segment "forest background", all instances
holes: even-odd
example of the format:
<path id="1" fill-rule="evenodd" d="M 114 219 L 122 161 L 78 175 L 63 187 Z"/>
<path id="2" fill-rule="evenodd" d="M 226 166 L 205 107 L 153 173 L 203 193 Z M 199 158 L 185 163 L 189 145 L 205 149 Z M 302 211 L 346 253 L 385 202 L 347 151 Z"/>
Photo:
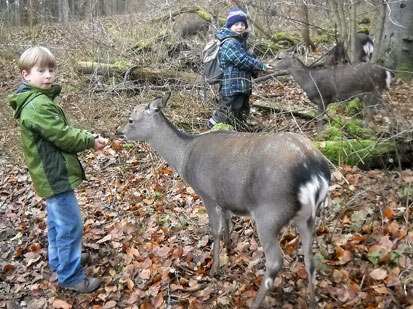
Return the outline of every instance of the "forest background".
<path id="1" fill-rule="evenodd" d="M 366 151 L 375 158 L 370 165 L 362 164 L 368 157 L 362 149 L 346 148 L 347 141 L 357 141 L 352 147 L 371 137 L 353 133 L 345 123 L 336 126 L 334 140 L 339 150 L 332 164 L 331 200 L 319 219 L 314 249 L 317 259 L 317 298 L 320 308 L 413 308 L 412 241 L 412 186 L 411 151 L 413 120 L 412 95 L 412 50 L 413 24 L 411 20 L 412 1 L 267 1 L 192 1 L 72 0 L 0 0 L 0 216 L 0 308 L 242 308 L 251 305 L 263 274 L 265 260 L 252 222 L 245 218 L 234 218 L 231 234 L 234 250 L 221 253 L 222 272 L 213 278 L 207 274 L 211 265 L 211 243 L 207 215 L 200 199 L 146 143 L 124 144 L 114 139 L 115 129 L 125 121 L 133 107 L 172 90 L 170 103 L 165 112 L 175 125 L 186 132 L 199 133 L 207 131 L 206 123 L 215 108 L 216 86 L 205 88 L 200 74 L 201 50 L 217 31 L 231 8 L 242 7 L 248 12 L 251 50 L 267 62 L 286 49 L 310 64 L 321 58 L 340 40 L 351 51 L 355 31 L 368 31 L 375 40 L 376 49 L 373 60 L 395 72 L 395 81 L 385 94 L 386 112 L 376 116 L 372 125 L 375 141 Z M 47 266 L 46 202 L 34 194 L 22 155 L 18 125 L 7 102 L 7 95 L 13 92 L 21 81 L 16 63 L 22 51 L 35 44 L 47 46 L 58 58 L 58 82 L 64 86 L 59 102 L 67 112 L 74 126 L 85 128 L 111 139 L 109 145 L 103 152 L 85 151 L 80 156 L 89 179 L 77 190 L 84 220 L 84 247 L 94 261 L 86 268 L 86 273 L 101 277 L 105 283 L 94 293 L 81 296 L 58 289 L 56 277 Z M 313 117 L 315 108 L 294 81 L 288 75 L 255 80 L 252 101 L 255 106 L 250 119 L 256 124 L 250 131 L 259 132 L 295 131 L 306 135 L 322 148 L 333 136 L 316 134 Z M 277 276 L 273 290 L 266 298 L 266 307 L 306 308 L 306 274 L 300 249 L 299 235 L 292 224 L 282 233 L 280 240 L 284 255 L 284 270 Z M 348 111 L 348 101 L 329 106 L 327 121 Z M 184 33 L 189 22 L 207 20 L 209 26 L 195 35 Z M 392 148 L 377 156 L 373 150 L 384 141 L 390 142 Z M 358 123 L 359 114 L 349 116 Z"/>

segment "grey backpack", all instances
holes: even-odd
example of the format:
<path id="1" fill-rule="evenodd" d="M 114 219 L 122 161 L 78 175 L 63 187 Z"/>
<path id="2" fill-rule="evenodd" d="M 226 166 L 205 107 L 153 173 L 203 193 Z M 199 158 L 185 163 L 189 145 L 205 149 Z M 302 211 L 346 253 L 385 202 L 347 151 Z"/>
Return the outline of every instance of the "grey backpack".
<path id="1" fill-rule="evenodd" d="M 202 55 L 202 73 L 206 82 L 209 84 L 213 84 L 217 83 L 221 81 L 223 77 L 223 71 L 220 66 L 218 54 L 221 47 L 224 42 L 233 38 L 227 38 L 223 40 L 215 39 L 208 42 L 203 50 Z"/>

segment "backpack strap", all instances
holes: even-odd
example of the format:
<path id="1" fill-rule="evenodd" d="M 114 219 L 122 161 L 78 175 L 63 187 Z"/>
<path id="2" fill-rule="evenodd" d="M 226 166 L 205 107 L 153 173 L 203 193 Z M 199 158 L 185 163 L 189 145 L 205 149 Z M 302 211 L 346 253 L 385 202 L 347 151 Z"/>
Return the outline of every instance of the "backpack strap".
<path id="1" fill-rule="evenodd" d="M 220 45 L 219 43 L 220 47 L 225 43 L 223 42 L 233 39 L 234 40 L 238 40 L 234 37 L 229 37 L 227 38 L 226 38 L 220 41 Z"/>

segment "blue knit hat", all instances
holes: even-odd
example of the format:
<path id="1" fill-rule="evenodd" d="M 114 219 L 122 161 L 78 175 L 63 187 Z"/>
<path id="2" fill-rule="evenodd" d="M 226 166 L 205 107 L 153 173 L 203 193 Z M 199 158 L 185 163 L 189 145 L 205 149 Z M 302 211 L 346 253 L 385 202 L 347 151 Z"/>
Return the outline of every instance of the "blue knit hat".
<path id="1" fill-rule="evenodd" d="M 232 25 L 238 22 L 243 22 L 246 26 L 246 28 L 248 28 L 247 17 L 246 13 L 240 9 L 232 9 L 229 13 L 227 17 L 226 26 L 228 29 L 231 28 Z"/>

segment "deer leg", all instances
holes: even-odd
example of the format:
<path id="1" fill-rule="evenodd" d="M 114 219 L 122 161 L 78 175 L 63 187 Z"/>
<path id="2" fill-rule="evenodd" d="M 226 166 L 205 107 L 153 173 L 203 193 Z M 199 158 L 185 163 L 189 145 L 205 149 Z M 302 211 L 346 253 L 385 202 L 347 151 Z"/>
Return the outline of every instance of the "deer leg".
<path id="1" fill-rule="evenodd" d="M 363 113 L 364 119 L 363 124 L 366 128 L 373 119 L 374 114 L 383 106 L 382 99 L 381 95 L 379 93 L 373 92 L 364 96 L 363 101 Z"/>
<path id="2" fill-rule="evenodd" d="M 316 306 L 314 285 L 315 281 L 315 267 L 312 250 L 315 219 L 310 216 L 305 217 L 299 217 L 295 218 L 295 220 L 300 236 L 302 244 L 304 256 L 305 265 L 308 276 L 309 283 L 308 288 L 310 295 L 310 306 L 314 308 Z"/>
<path id="3" fill-rule="evenodd" d="M 316 102 L 318 110 L 318 112 L 316 120 L 316 129 L 318 133 L 321 133 L 323 130 L 323 120 L 324 114 L 326 109 L 324 104 L 325 104 L 323 100 L 319 100 L 321 101 Z"/>
<path id="4" fill-rule="evenodd" d="M 221 208 L 211 201 L 203 199 L 205 207 L 206 207 L 211 227 L 211 230 L 213 238 L 213 263 L 211 267 L 210 274 L 212 277 L 218 271 L 219 267 L 220 240 L 224 234 L 225 227 L 224 212 Z"/>
<path id="5" fill-rule="evenodd" d="M 262 216 L 262 220 L 256 220 L 256 225 L 259 239 L 262 246 L 265 254 L 266 264 L 266 268 L 265 273 L 257 294 L 251 306 L 252 309 L 258 309 L 262 304 L 269 289 L 272 287 L 275 277 L 282 267 L 283 263 L 282 252 L 278 242 L 278 235 L 282 226 L 283 225 L 268 219 L 268 215 L 263 217 Z"/>
<path id="6" fill-rule="evenodd" d="M 222 219 L 223 227 L 223 239 L 224 245 L 226 248 L 228 253 L 231 247 L 230 232 L 230 225 L 231 213 L 228 211 L 223 211 L 222 215 L 223 221 Z"/>

